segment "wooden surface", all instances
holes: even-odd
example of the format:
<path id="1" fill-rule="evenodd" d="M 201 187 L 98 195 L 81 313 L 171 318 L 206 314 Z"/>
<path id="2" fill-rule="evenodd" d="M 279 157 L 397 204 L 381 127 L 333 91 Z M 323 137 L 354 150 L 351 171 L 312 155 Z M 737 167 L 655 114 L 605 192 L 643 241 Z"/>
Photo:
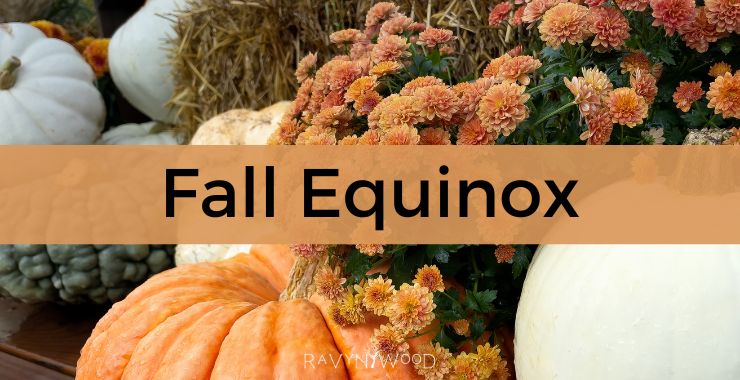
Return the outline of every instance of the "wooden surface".
<path id="1" fill-rule="evenodd" d="M 74 376 L 75 367 L 80 351 L 96 322 L 105 312 L 105 307 L 45 305 L 27 305 L 0 298 L 0 379 L 58 379 L 68 379 Z"/>

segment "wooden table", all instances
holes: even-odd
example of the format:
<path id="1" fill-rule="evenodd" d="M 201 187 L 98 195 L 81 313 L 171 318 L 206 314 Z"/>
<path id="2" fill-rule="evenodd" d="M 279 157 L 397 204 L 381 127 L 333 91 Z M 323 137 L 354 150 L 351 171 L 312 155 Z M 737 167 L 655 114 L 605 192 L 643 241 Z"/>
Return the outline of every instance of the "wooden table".
<path id="1" fill-rule="evenodd" d="M 0 379 L 22 379 L 26 380 L 45 379 L 63 379 L 68 380 L 74 377 L 76 363 L 81 349 L 97 321 L 106 311 L 106 307 L 92 306 L 64 306 L 47 304 L 41 305 L 27 305 L 6 299 L 0 298 Z"/>

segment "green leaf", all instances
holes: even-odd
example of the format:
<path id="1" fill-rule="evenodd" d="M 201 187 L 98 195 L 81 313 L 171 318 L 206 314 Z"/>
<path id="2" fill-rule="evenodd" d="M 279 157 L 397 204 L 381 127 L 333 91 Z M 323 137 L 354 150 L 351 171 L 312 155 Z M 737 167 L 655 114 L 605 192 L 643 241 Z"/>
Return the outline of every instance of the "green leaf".
<path id="1" fill-rule="evenodd" d="M 470 290 L 466 290 L 466 295 L 465 306 L 470 310 L 476 312 L 483 313 L 487 313 L 493 311 L 493 302 L 496 298 L 498 292 L 494 290 L 487 290 L 476 292 Z"/>
<path id="2" fill-rule="evenodd" d="M 526 271 L 530 263 L 530 260 L 526 251 L 518 249 L 513 259 L 512 272 L 514 279 L 518 278 L 522 273 Z"/>
<path id="3" fill-rule="evenodd" d="M 448 263 L 449 259 L 450 253 L 455 253 L 465 245 L 427 245 L 426 248 L 427 257 L 435 260 L 440 263 Z"/>
<path id="4" fill-rule="evenodd" d="M 348 280 L 350 284 L 356 284 L 366 277 L 366 273 L 372 268 L 372 258 L 359 252 L 357 249 L 353 249 L 348 256 L 345 269 L 349 274 Z"/>
<path id="5" fill-rule="evenodd" d="M 654 57 L 659 60 L 669 65 L 675 65 L 676 63 L 674 59 L 672 54 L 669 49 L 667 45 L 658 44 L 651 52 Z"/>
<path id="6" fill-rule="evenodd" d="M 449 350 L 453 351 L 455 350 L 456 342 L 445 333 L 445 329 L 443 327 L 435 337 L 433 341 L 433 343 L 438 343 L 443 347 L 448 349 Z"/>
<path id="7" fill-rule="evenodd" d="M 451 322 L 462 319 L 465 319 L 465 313 L 461 303 L 458 300 L 457 292 L 449 290 L 445 292 L 434 292 L 435 313 L 436 317 L 442 322 Z M 451 297 L 446 296 L 445 293 L 450 296 Z"/>
<path id="8" fill-rule="evenodd" d="M 485 332 L 485 322 L 483 318 L 479 316 L 475 316 L 470 324 L 470 328 L 471 338 L 473 341 L 477 341 L 480 336 Z"/>
<path id="9" fill-rule="evenodd" d="M 733 44 L 731 40 L 727 39 L 722 40 L 718 43 L 720 50 L 726 55 L 727 55 L 731 52 L 733 48 Z"/>

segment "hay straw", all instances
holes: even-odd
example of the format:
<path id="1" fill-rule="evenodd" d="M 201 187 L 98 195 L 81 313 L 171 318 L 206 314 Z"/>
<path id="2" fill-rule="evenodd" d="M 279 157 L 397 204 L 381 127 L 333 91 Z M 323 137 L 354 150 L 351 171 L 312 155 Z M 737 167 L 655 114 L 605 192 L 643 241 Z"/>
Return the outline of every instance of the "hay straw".
<path id="1" fill-rule="evenodd" d="M 366 12 L 375 1 L 367 0 L 252 0 L 189 0 L 184 10 L 177 13 L 176 36 L 172 42 L 172 61 L 176 92 L 170 102 L 177 107 L 181 129 L 191 136 L 201 123 L 218 114 L 234 108 L 260 108 L 281 100 L 292 99 L 297 86 L 293 73 L 296 63 L 308 52 L 318 52 L 320 62 L 328 60 L 335 52 L 328 39 L 330 32 L 351 27 L 362 29 Z M 487 26 L 487 19 L 492 2 L 475 0 L 399 0 L 402 11 L 427 24 L 451 28 L 458 34 L 461 55 L 456 68 L 457 72 L 476 74 L 492 57 L 500 55 L 515 45 L 521 30 L 494 29 Z"/>

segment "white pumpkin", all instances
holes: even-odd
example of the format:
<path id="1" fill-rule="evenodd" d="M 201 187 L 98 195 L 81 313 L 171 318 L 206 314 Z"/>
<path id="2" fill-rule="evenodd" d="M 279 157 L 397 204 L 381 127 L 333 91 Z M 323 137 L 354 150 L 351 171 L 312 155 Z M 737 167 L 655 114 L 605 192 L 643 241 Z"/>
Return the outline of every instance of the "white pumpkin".
<path id="1" fill-rule="evenodd" d="M 243 109 L 230 110 L 214 117 L 202 124 L 197 130 L 190 143 L 192 145 L 266 145 L 270 136 L 277 128 L 282 117 L 290 108 L 292 103 L 287 101 L 281 101 L 258 111 Z"/>
<path id="2" fill-rule="evenodd" d="M 105 106 L 101 95 L 93 83 L 95 78 L 92 70 L 75 48 L 61 40 L 46 38 L 42 32 L 30 25 L 19 23 L 0 24 L 0 144 L 91 144 L 99 136 L 105 116 Z"/>
<path id="3" fill-rule="evenodd" d="M 740 255 L 739 245 L 544 245 L 537 253 L 527 275 L 516 318 L 515 359 L 517 378 L 521 380 L 547 380 L 556 379 L 579 380 L 649 380 L 740 379 Z"/>
<path id="4" fill-rule="evenodd" d="M 98 143 L 108 145 L 176 145 L 180 144 L 181 139 L 172 128 L 161 123 L 157 122 L 147 122 L 141 124 L 131 123 L 122 125 L 115 127 L 104 133 Z"/>
<path id="5" fill-rule="evenodd" d="M 175 112 L 165 105 L 173 95 L 174 85 L 168 55 L 167 40 L 174 36 L 173 23 L 170 15 L 184 4 L 186 0 L 148 0 L 142 8 L 117 30 L 111 39 L 109 47 L 109 60 L 110 72 L 114 82 L 124 97 L 134 106 L 153 120 L 174 124 L 175 120 Z"/>
<path id="6" fill-rule="evenodd" d="M 251 249 L 252 244 L 180 244 L 176 246 L 175 261 L 177 266 L 199 263 L 200 262 L 212 262 L 225 260 L 242 253 L 249 253 Z"/>

